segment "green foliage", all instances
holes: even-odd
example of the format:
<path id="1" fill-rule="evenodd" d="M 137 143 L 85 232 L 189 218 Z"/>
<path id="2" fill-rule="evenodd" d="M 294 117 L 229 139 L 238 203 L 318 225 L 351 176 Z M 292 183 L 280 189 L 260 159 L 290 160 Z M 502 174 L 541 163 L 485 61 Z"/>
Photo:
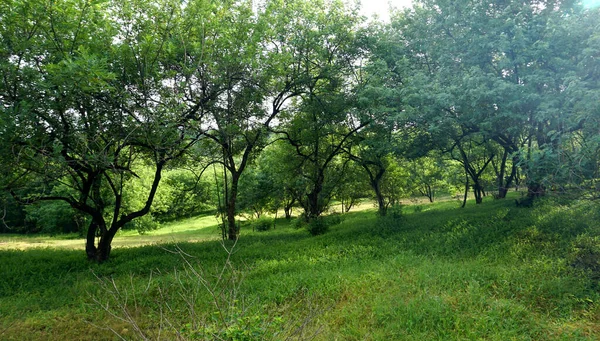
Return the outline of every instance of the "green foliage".
<path id="1" fill-rule="evenodd" d="M 261 232 L 267 231 L 273 228 L 275 223 L 275 220 L 271 218 L 267 217 L 261 217 L 250 222 L 252 229 Z"/>
<path id="2" fill-rule="evenodd" d="M 301 215 L 294 219 L 291 224 L 295 229 L 299 229 L 307 226 L 307 222 L 305 217 L 304 214 L 301 214 Z"/>
<path id="3" fill-rule="evenodd" d="M 304 226 L 311 235 L 315 236 L 324 234 L 330 230 L 330 227 L 340 224 L 343 220 L 342 214 L 337 213 L 333 213 L 331 214 L 311 219 L 308 223 L 307 222 Z"/>
<path id="4" fill-rule="evenodd" d="M 378 217 L 376 224 L 373 225 L 373 234 L 381 236 L 389 236 L 390 234 L 397 233 L 402 227 L 402 222 L 404 215 L 403 211 L 403 207 L 400 203 L 395 205 L 393 205 L 387 209 L 386 215 Z"/>
<path id="5" fill-rule="evenodd" d="M 82 234 L 86 227 L 86 222 L 85 218 L 66 203 L 62 202 L 42 202 L 24 207 L 27 214 L 26 222 L 35 226 L 36 229 L 40 232 L 49 234 L 62 233 L 71 233 L 76 232 Z"/>
<path id="6" fill-rule="evenodd" d="M 159 187 L 158 196 L 164 209 L 156 210 L 157 205 L 153 205 L 152 215 L 160 221 L 177 220 L 194 216 L 202 212 L 217 206 L 213 191 L 214 185 L 206 178 L 198 175 L 193 171 L 189 170 L 175 169 L 166 172 L 165 178 Z M 164 197 L 161 201 L 161 196 Z"/>
<path id="7" fill-rule="evenodd" d="M 324 234 L 329 230 L 330 226 L 329 222 L 323 217 L 320 216 L 311 220 L 310 220 L 306 226 L 307 231 L 313 236 L 316 236 Z"/>

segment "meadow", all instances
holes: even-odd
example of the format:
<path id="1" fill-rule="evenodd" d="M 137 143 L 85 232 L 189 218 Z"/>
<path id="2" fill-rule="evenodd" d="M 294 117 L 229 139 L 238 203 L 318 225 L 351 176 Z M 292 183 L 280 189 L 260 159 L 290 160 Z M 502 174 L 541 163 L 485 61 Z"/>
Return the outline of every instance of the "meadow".
<path id="1" fill-rule="evenodd" d="M 213 216 L 200 217 L 173 223 L 143 236 L 128 231 L 116 238 L 111 260 L 101 265 L 86 261 L 78 239 L 14 236 L 0 238 L 0 340 L 117 340 L 122 339 L 243 340 L 600 340 L 600 223 L 599 203 L 544 198 L 532 208 L 517 208 L 512 200 L 487 200 L 481 205 L 470 203 L 462 210 L 455 201 L 404 206 L 391 211 L 387 217 L 377 217 L 374 209 L 338 215 L 327 233 L 313 237 L 294 221 L 277 220 L 276 228 L 263 232 L 253 231 L 249 223 L 242 227 L 240 240 L 235 244 L 222 242 Z M 22 247 L 33 242 L 46 247 Z"/>

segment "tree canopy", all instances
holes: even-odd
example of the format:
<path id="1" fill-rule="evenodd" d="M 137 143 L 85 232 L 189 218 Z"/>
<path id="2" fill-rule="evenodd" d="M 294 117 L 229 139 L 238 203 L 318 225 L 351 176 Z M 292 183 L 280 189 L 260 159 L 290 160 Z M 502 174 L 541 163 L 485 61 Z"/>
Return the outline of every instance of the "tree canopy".
<path id="1" fill-rule="evenodd" d="M 9 0 L 0 4 L 0 179 L 5 226 L 48 219 L 50 210 L 66 212 L 67 220 L 53 223 L 73 226 L 85 235 L 87 257 L 100 262 L 109 258 L 113 236 L 137 219 L 172 219 L 218 205 L 222 211 L 226 235 L 234 241 L 239 236 L 239 211 L 284 208 L 288 218 L 294 205 L 299 205 L 308 221 L 320 217 L 334 198 L 345 203 L 370 184 L 380 215 L 402 195 L 421 193 L 433 202 L 436 190 L 463 187 L 465 200 L 471 190 L 478 204 L 489 191 L 500 199 L 524 179 L 531 197 L 543 195 L 547 189 L 577 189 L 592 198 L 600 197 L 600 114 L 599 9 L 586 8 L 576 1 L 470 1 L 420 0 L 409 9 L 394 12 L 390 23 L 364 20 L 356 5 L 334 0 L 310 1 L 123 0 L 113 1 L 67 0 Z"/>

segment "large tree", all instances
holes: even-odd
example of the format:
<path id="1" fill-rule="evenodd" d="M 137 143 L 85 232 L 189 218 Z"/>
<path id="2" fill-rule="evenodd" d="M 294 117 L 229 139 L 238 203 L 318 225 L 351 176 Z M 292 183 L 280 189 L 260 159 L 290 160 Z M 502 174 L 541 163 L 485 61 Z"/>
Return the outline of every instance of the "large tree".
<path id="1" fill-rule="evenodd" d="M 390 53 L 386 60 L 398 82 L 404 89 L 405 109 L 415 123 L 432 134 L 435 140 L 442 140 L 448 136 L 448 127 L 461 131 L 460 139 L 474 133 L 483 139 L 493 141 L 503 148 L 503 161 L 498 164 L 499 196 L 504 196 L 514 177 L 518 164 L 529 177 L 530 191 L 535 192 L 545 175 L 535 163 L 537 159 L 532 157 L 532 152 L 537 150 L 553 155 L 564 136 L 581 128 L 582 120 L 573 113 L 573 108 L 585 98 L 574 90 L 581 89 L 577 80 L 578 63 L 585 45 L 587 30 L 572 30 L 571 26 L 586 12 L 572 1 L 490 2 L 475 0 L 458 2 L 425 0 L 416 3 L 414 9 L 397 14 L 392 23 Z"/>
<path id="2" fill-rule="evenodd" d="M 268 136 L 268 129 L 289 101 L 300 94 L 303 88 L 303 79 L 299 71 L 305 51 L 302 44 L 305 33 L 300 22 L 308 8 L 316 10 L 306 2 L 302 1 L 283 2 L 279 1 L 267 1 L 256 10 L 252 6 L 252 2 L 224 2 L 214 13 L 222 22 L 231 24 L 220 27 L 215 39 L 219 55 L 219 63 L 211 66 L 211 73 L 221 75 L 220 81 L 223 91 L 208 113 L 208 119 L 198 128 L 201 135 L 207 138 L 212 160 L 225 168 L 224 197 L 228 239 L 235 240 L 239 234 L 236 224 L 237 203 L 240 179 L 247 167 L 264 147 Z M 205 34 L 201 31 L 197 34 Z"/>
<path id="3" fill-rule="evenodd" d="M 40 201 L 63 201 L 89 217 L 86 246 L 87 258 L 102 262 L 109 258 L 112 240 L 119 229 L 133 220 L 149 213 L 163 172 L 169 162 L 180 157 L 195 141 L 195 136 L 188 134 L 188 117 L 201 111 L 205 104 L 214 94 L 208 91 L 187 101 L 181 101 L 183 85 L 173 71 L 180 63 L 176 57 L 181 35 L 176 26 L 181 8 L 177 3 L 138 0 L 94 3 L 87 1 L 66 0 L 47 3 L 43 1 L 12 1 L 3 16 L 0 62 L 3 76 L 0 90 L 2 133 L 2 184 L 18 201 L 28 204 Z M 123 201 L 132 177 L 138 176 L 132 167 L 135 162 L 142 162 L 153 168 L 151 185 L 141 206 L 124 208 Z M 68 187 L 70 191 L 54 191 L 58 184 Z"/>

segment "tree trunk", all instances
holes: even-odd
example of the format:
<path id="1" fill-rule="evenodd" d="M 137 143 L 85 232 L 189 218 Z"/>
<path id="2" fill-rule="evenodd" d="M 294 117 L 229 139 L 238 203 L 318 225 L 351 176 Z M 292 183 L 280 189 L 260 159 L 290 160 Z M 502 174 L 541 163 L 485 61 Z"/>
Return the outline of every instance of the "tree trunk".
<path id="1" fill-rule="evenodd" d="M 385 202 L 385 198 L 381 190 L 381 181 L 385 173 L 385 169 L 383 166 L 379 167 L 377 172 L 374 176 L 366 165 L 363 166 L 367 172 L 370 178 L 370 184 L 375 193 L 378 206 L 378 212 L 380 216 L 385 216 L 387 213 L 387 206 Z"/>
<path id="2" fill-rule="evenodd" d="M 227 203 L 226 208 L 228 232 L 228 240 L 237 240 L 238 235 L 238 231 L 236 225 L 235 217 L 236 209 L 236 204 L 237 190 L 239 177 L 232 175 L 232 182 L 231 186 L 230 193 Z"/>
<path id="3" fill-rule="evenodd" d="M 99 226 L 95 219 L 92 218 L 92 220 L 89 227 L 88 228 L 86 239 L 86 252 L 88 260 L 94 260 L 96 259 L 97 249 L 95 245 L 95 241 L 96 233 L 99 227 Z"/>
<path id="4" fill-rule="evenodd" d="M 322 170 L 319 170 L 319 174 L 316 176 L 314 186 L 312 191 L 306 195 L 308 200 L 307 205 L 308 210 L 307 212 L 307 218 L 309 221 L 317 217 L 321 214 L 322 210 L 322 204 L 319 200 L 319 197 L 323 189 L 324 177 Z"/>
<path id="5" fill-rule="evenodd" d="M 318 217 L 320 214 L 319 203 L 318 201 L 319 191 L 315 188 L 312 192 L 307 195 L 308 203 L 308 209 L 307 216 L 308 220 L 311 220 Z"/>
<path id="6" fill-rule="evenodd" d="M 430 203 L 433 203 L 434 201 L 434 195 L 433 190 L 430 184 L 426 184 L 425 187 L 425 195 L 428 199 Z"/>
<path id="7" fill-rule="evenodd" d="M 469 178 L 468 174 L 466 174 L 466 178 L 465 189 L 462 206 L 460 207 L 464 208 L 466 205 L 467 198 L 468 194 L 469 186 Z"/>
<path id="8" fill-rule="evenodd" d="M 291 219 L 292 209 L 291 205 L 289 206 L 284 206 L 284 209 L 285 217 L 287 220 Z"/>
<path id="9" fill-rule="evenodd" d="M 382 193 L 381 192 L 379 185 L 378 184 L 376 188 L 374 188 L 376 195 L 378 206 L 378 212 L 380 216 L 385 216 L 387 213 L 387 206 L 385 203 L 385 199 Z"/>
<path id="10" fill-rule="evenodd" d="M 111 244 L 114 237 L 119 228 L 114 226 L 109 229 L 106 228 L 106 223 L 100 218 L 92 218 L 87 234 L 86 247 L 86 252 L 88 260 L 92 260 L 101 263 L 109 259 L 111 248 Z M 99 230 L 101 234 L 99 242 L 97 246 L 95 244 L 96 234 Z"/>
<path id="11" fill-rule="evenodd" d="M 479 184 L 479 179 L 474 179 L 473 189 L 476 202 L 476 204 L 481 204 L 483 200 L 483 189 L 480 183 Z"/>
<path id="12" fill-rule="evenodd" d="M 236 205 L 238 190 L 239 179 L 242 172 L 231 172 L 231 185 L 226 207 L 227 221 L 227 232 L 229 240 L 237 240 L 239 231 L 238 227 L 236 225 L 236 221 L 235 217 L 236 213 Z"/>
<path id="13" fill-rule="evenodd" d="M 112 241 L 118 230 L 118 228 L 111 227 L 111 229 L 107 230 L 101 237 L 98 247 L 96 257 L 96 261 L 100 263 L 105 261 L 109 258 L 111 250 L 111 245 Z"/>

